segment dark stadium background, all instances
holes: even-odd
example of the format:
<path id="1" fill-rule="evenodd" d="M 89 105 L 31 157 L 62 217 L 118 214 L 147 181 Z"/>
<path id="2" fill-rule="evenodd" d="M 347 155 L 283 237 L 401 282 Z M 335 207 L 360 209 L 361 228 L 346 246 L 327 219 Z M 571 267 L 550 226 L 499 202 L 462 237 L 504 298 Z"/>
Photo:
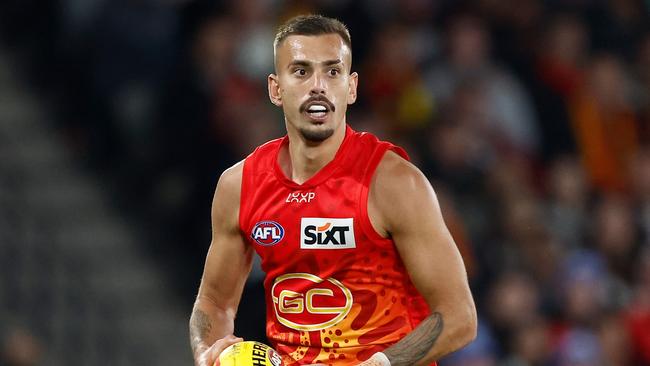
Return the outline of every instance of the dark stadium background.
<path id="1" fill-rule="evenodd" d="M 639 0 L 482 0 L 471 2 L 432 0 L 235 1 L 179 0 L 4 0 L 0 5 L 0 365 L 191 365 L 187 324 L 210 236 L 210 201 L 219 173 L 248 154 L 255 145 L 283 134 L 282 114 L 268 102 L 265 77 L 272 71 L 272 41 L 276 25 L 294 15 L 313 12 L 340 18 L 352 29 L 354 68 L 360 75 L 360 100 L 349 109 L 348 121 L 354 128 L 371 131 L 405 147 L 436 188 L 448 224 L 464 256 L 480 316 L 479 336 L 472 345 L 443 361 L 441 365 L 650 365 L 650 2 Z M 248 339 L 265 339 L 259 269 L 254 271 L 240 310 L 237 333 Z"/>

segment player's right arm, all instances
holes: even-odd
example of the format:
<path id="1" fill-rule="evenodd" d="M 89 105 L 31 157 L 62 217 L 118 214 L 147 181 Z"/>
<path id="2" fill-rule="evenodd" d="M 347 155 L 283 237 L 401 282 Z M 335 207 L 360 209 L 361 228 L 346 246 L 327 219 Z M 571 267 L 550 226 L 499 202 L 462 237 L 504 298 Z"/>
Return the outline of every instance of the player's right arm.
<path id="1" fill-rule="evenodd" d="M 230 345 L 242 340 L 233 336 L 235 316 L 244 286 L 252 265 L 252 249 L 244 240 L 239 229 L 239 210 L 243 163 L 242 161 L 224 172 L 220 178 L 214 195 L 211 212 L 212 218 L 212 240 L 207 256 L 200 286 L 190 319 L 190 339 L 196 366 L 213 366 L 221 351 Z"/>

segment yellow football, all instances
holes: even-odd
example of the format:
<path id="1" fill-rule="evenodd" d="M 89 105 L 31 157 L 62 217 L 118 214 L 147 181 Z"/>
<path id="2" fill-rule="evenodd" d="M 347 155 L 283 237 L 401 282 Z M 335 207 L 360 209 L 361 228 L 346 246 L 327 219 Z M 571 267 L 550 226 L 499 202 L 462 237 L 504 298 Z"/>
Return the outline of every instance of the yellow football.
<path id="1" fill-rule="evenodd" d="M 283 364 L 281 357 L 274 349 L 263 343 L 252 341 L 246 341 L 242 342 L 236 343 L 226 348 L 219 356 L 219 362 L 221 366 L 282 366 Z"/>

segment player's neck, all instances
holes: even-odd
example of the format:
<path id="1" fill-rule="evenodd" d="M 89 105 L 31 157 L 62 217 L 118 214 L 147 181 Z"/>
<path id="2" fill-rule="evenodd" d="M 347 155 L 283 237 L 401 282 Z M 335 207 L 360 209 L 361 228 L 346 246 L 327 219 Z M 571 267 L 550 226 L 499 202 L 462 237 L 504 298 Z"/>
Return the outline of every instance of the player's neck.
<path id="1" fill-rule="evenodd" d="M 298 184 L 302 184 L 308 180 L 320 171 L 324 167 L 333 160 L 345 137 L 346 124 L 342 123 L 332 136 L 322 142 L 317 144 L 309 143 L 297 134 L 289 133 L 289 139 L 288 150 L 280 156 L 281 166 L 287 177 Z M 282 163 L 283 159 L 285 163 Z"/>

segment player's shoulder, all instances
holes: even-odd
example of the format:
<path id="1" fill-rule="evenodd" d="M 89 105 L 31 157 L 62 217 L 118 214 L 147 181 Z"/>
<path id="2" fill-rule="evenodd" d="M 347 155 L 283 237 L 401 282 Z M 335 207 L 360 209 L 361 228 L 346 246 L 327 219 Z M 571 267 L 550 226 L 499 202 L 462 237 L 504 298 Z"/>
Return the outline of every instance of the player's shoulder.
<path id="1" fill-rule="evenodd" d="M 245 160 L 257 159 L 274 155 L 278 148 L 287 138 L 286 134 L 284 137 L 277 138 L 266 142 L 258 146 L 247 156 Z"/>
<path id="2" fill-rule="evenodd" d="M 255 148 L 244 160 L 247 166 L 246 172 L 253 171 L 261 171 L 270 169 L 274 164 L 280 146 L 287 138 L 287 136 L 271 140 Z"/>
<path id="3" fill-rule="evenodd" d="M 432 188 L 427 178 L 415 165 L 397 153 L 390 150 L 383 155 L 371 182 L 369 200 L 369 214 L 373 215 L 372 219 L 377 228 L 381 228 L 382 232 L 392 233 L 404 226 L 407 221 L 412 220 L 413 208 L 420 205 L 431 197 Z"/>
<path id="4" fill-rule="evenodd" d="M 224 171 L 219 178 L 215 191 L 212 204 L 212 211 L 213 223 L 218 224 L 214 227 L 228 228 L 234 232 L 238 226 L 238 215 L 240 203 L 243 166 L 243 161 L 240 161 Z"/>
<path id="5" fill-rule="evenodd" d="M 240 189 L 242 180 L 244 164 L 244 160 L 242 160 L 225 170 L 221 175 L 218 182 L 218 189 L 224 191 L 229 194 L 236 194 L 238 197 Z"/>
<path id="6" fill-rule="evenodd" d="M 375 174 L 375 180 L 378 184 L 380 188 L 402 190 L 415 188 L 418 186 L 429 184 L 427 179 L 418 167 L 394 151 L 388 150 L 384 155 L 377 167 Z"/>

